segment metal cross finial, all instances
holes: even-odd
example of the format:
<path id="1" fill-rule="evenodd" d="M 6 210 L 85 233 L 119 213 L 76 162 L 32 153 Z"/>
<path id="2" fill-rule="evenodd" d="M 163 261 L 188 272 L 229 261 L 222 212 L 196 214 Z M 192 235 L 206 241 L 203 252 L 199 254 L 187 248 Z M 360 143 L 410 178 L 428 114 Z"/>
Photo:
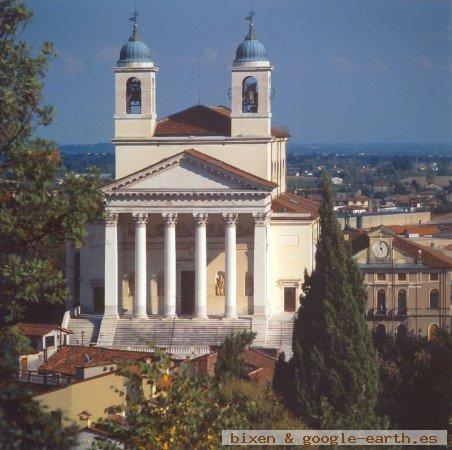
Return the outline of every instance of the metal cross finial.
<path id="1" fill-rule="evenodd" d="M 256 13 L 254 12 L 252 8 L 251 8 L 249 13 L 248 14 L 245 18 L 245 20 L 249 21 L 249 25 L 251 29 L 252 28 L 254 24 L 253 23 L 253 17 L 254 17 Z"/>
<path id="2" fill-rule="evenodd" d="M 137 9 L 135 6 L 134 12 L 132 16 L 132 17 L 129 18 L 130 21 L 134 22 L 135 26 L 137 23 L 137 18 L 139 15 L 138 11 L 137 13 Z"/>

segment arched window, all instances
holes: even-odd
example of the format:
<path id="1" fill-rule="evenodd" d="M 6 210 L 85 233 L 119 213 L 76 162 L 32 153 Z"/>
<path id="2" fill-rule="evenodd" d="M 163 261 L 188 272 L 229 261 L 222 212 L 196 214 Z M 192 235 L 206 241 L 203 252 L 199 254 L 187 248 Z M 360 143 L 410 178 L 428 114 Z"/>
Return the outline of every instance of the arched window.
<path id="1" fill-rule="evenodd" d="M 134 77 L 127 80 L 126 89 L 126 114 L 141 114 L 141 83 L 139 79 Z"/>
<path id="2" fill-rule="evenodd" d="M 407 294 L 405 289 L 400 289 L 398 292 L 398 301 L 397 306 L 399 315 L 406 315 L 407 313 Z"/>
<path id="3" fill-rule="evenodd" d="M 437 324 L 430 324 L 428 328 L 428 340 L 430 341 L 435 340 L 436 337 L 439 330 L 439 328 Z"/>
<path id="4" fill-rule="evenodd" d="M 386 315 L 386 295 L 384 290 L 382 289 L 381 289 L 377 291 L 377 314 L 382 315 Z"/>
<path id="5" fill-rule="evenodd" d="M 429 307 L 433 309 L 438 309 L 439 307 L 439 293 L 438 289 L 432 289 L 430 292 Z"/>
<path id="6" fill-rule="evenodd" d="M 249 76 L 244 79 L 242 83 L 242 113 L 258 113 L 258 83 L 255 77 Z"/>

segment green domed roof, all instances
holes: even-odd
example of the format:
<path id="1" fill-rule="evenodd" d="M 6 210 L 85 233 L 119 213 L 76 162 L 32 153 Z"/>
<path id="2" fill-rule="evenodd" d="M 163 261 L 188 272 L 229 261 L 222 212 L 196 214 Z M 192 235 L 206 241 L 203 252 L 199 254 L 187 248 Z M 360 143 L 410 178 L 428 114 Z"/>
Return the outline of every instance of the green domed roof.
<path id="1" fill-rule="evenodd" d="M 135 12 L 134 18 L 130 19 L 135 21 L 133 28 L 133 32 L 128 41 L 121 49 L 119 58 L 117 62 L 119 64 L 137 63 L 152 62 L 151 55 L 150 51 L 148 47 L 142 40 L 138 33 L 138 26 L 136 23 L 136 16 L 139 15 Z"/>
<path id="2" fill-rule="evenodd" d="M 255 14 L 251 12 L 247 18 L 250 22 L 249 27 L 249 31 L 245 39 L 238 47 L 236 51 L 236 57 L 234 61 L 236 63 L 246 62 L 261 61 L 268 61 L 265 46 L 256 38 L 254 30 L 254 25 L 252 21 L 252 15 Z"/>

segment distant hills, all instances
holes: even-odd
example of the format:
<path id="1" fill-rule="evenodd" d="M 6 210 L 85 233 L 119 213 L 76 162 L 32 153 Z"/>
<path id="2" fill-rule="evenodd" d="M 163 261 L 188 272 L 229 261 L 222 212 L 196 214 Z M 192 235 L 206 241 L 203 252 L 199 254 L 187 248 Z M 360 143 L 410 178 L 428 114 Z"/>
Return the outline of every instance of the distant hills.
<path id="1" fill-rule="evenodd" d="M 292 154 L 333 154 L 344 155 L 371 154 L 390 155 L 399 154 L 443 156 L 447 156 L 452 155 L 452 144 L 443 143 L 421 144 L 398 143 L 382 144 L 375 143 L 373 144 L 358 144 L 354 143 L 346 144 L 305 144 L 289 143 L 288 152 Z M 61 145 L 60 150 L 64 154 L 114 153 L 114 145 L 110 143 L 99 143 L 95 144 L 75 144 Z"/>
<path id="2" fill-rule="evenodd" d="M 114 145 L 110 143 L 98 143 L 96 144 L 74 144 L 60 145 L 60 149 L 61 153 L 66 154 L 77 154 L 100 153 L 114 153 Z"/>

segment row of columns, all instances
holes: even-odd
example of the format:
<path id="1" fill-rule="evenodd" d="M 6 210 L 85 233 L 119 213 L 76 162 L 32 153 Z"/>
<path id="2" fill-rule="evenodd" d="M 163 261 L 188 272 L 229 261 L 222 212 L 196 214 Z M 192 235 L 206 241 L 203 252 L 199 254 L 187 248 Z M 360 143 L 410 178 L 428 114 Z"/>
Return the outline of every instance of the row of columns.
<path id="1" fill-rule="evenodd" d="M 118 213 L 106 212 L 105 247 L 105 316 L 118 316 L 118 256 L 117 233 Z M 165 317 L 176 317 L 176 233 L 177 213 L 171 213 L 162 214 L 165 225 L 164 250 L 164 304 L 163 309 Z M 194 316 L 202 318 L 207 317 L 207 243 L 206 228 L 208 213 L 192 213 L 196 223 L 195 238 L 195 307 Z M 135 274 L 134 317 L 139 318 L 147 317 L 146 308 L 147 291 L 146 242 L 146 225 L 148 213 L 132 213 L 135 224 Z M 225 222 L 225 316 L 229 318 L 237 318 L 236 291 L 236 226 L 238 218 L 238 213 L 228 213 L 223 215 Z M 266 284 L 268 277 L 268 265 L 267 261 L 268 241 L 267 233 L 268 213 L 254 214 L 255 222 L 254 259 L 254 296 L 266 298 Z M 265 312 L 265 305 L 259 305 L 255 305 L 255 312 Z"/>

